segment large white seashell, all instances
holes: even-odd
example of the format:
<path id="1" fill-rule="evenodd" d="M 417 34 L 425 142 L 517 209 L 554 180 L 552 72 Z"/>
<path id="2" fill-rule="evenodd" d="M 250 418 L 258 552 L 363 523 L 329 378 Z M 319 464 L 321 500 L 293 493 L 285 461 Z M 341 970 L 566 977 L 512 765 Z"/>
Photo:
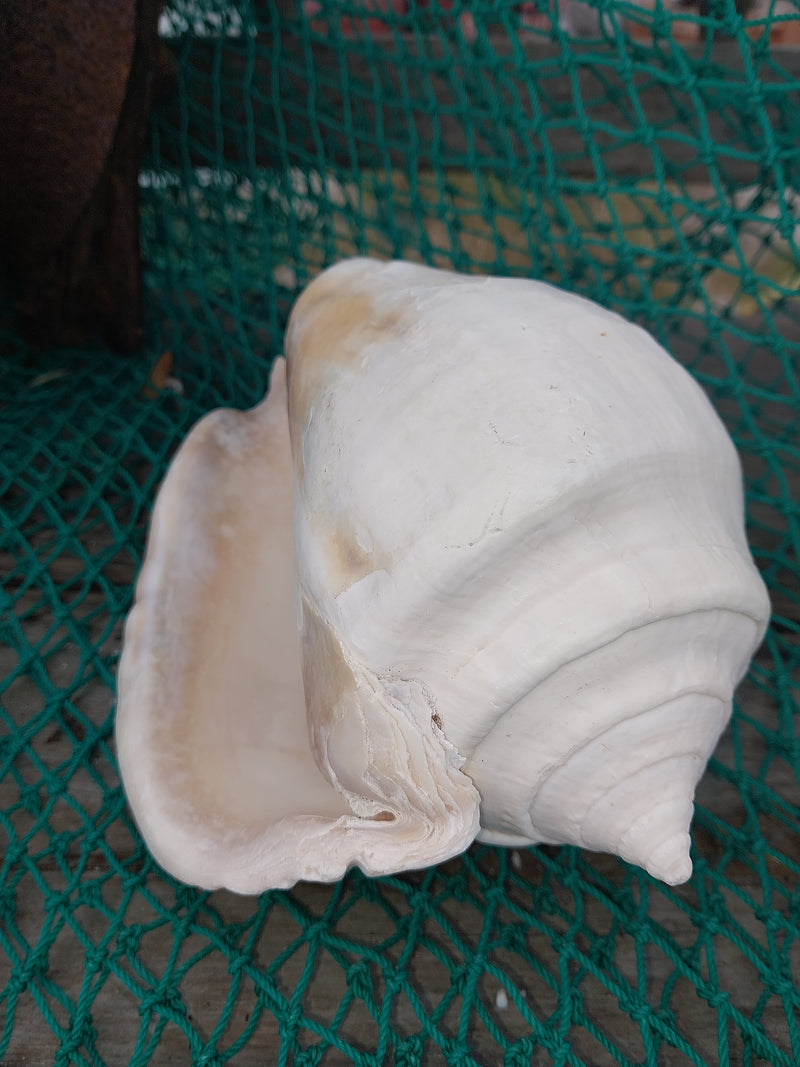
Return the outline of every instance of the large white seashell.
<path id="1" fill-rule="evenodd" d="M 158 497 L 120 668 L 117 736 L 120 765 L 132 810 L 155 857 L 176 876 L 198 885 L 254 892 L 304 879 L 334 880 L 355 863 L 372 875 L 425 866 L 461 852 L 475 837 L 501 844 L 563 842 L 615 853 L 673 885 L 690 876 L 689 830 L 694 790 L 730 714 L 732 693 L 764 633 L 770 603 L 745 541 L 740 467 L 733 445 L 700 388 L 647 333 L 590 302 L 538 282 L 457 275 L 414 265 L 357 259 L 325 271 L 298 300 L 287 331 L 288 405 L 284 361 L 276 363 L 268 399 L 250 412 L 217 411 L 201 420 L 178 452 Z"/>

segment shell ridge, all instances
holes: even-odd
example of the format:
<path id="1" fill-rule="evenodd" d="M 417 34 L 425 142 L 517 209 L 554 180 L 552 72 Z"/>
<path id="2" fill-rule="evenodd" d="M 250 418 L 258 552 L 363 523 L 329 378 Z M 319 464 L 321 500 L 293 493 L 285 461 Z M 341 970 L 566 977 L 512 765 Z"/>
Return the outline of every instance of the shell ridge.
<path id="1" fill-rule="evenodd" d="M 610 647 L 621 637 L 644 630 L 653 623 L 653 618 L 646 618 L 636 625 L 629 625 L 622 634 L 617 632 L 608 640 L 604 640 L 584 648 L 569 659 L 561 662 L 552 670 L 521 685 L 519 695 L 501 714 L 469 758 L 471 760 L 494 733 L 506 728 L 505 719 L 514 713 L 516 707 L 526 695 L 563 672 L 567 671 L 586 657 Z M 714 613 L 717 608 L 700 608 L 659 616 L 659 621 L 668 620 L 678 620 L 694 616 Z M 670 701 L 680 696 L 693 694 L 706 695 L 714 699 L 720 699 L 719 693 L 690 684 L 686 688 L 669 695 Z M 616 721 L 631 720 L 650 709 L 639 708 L 619 717 Z M 735 613 L 751 620 L 760 630 L 763 625 L 762 621 L 753 617 L 751 613 L 736 609 Z M 584 743 L 601 736 L 604 731 L 600 731 L 597 735 L 586 736 Z M 613 725 L 603 729 L 613 729 Z"/>
<path id="2" fill-rule="evenodd" d="M 463 598 L 465 588 L 480 598 L 485 592 L 476 582 L 482 574 L 502 573 L 527 552 L 535 554 L 575 523 L 576 510 L 592 508 L 594 502 L 614 489 L 606 480 L 587 497 L 584 485 L 574 487 L 537 513 L 534 527 L 528 514 L 522 514 L 503 528 L 503 538 L 484 539 L 479 551 L 454 557 L 446 572 L 437 571 L 434 599 L 426 583 L 421 585 L 417 595 L 403 603 L 403 615 L 392 614 L 392 633 L 401 632 L 409 648 L 419 646 L 423 655 L 427 646 L 425 639 L 433 627 L 452 629 L 436 621 L 446 619 L 457 594 Z M 718 588 L 706 590 L 707 607 L 694 603 L 686 612 L 727 607 L 751 619 L 762 635 L 765 629 L 763 586 L 754 565 L 749 562 L 749 590 L 743 595 L 741 585 L 736 585 L 725 594 L 725 601 L 720 602 Z M 491 628 L 462 654 L 459 662 L 453 665 L 449 676 L 454 682 L 476 656 L 496 643 L 497 635 L 506 631 L 528 611 L 528 605 L 539 597 L 539 588 L 532 588 L 526 599 L 514 601 L 499 619 L 492 619 Z M 353 633 L 353 646 L 360 649 L 368 639 L 374 649 L 375 630 L 364 631 L 363 639 L 359 634 L 364 616 L 364 606 L 359 596 L 344 608 L 342 621 Z M 715 539 L 714 543 L 695 543 L 692 548 L 711 548 L 721 553 L 745 574 L 740 545 Z M 642 626 L 654 610 L 650 593 L 642 586 L 647 604 L 644 609 Z M 392 573 L 395 588 L 408 589 L 407 574 Z M 473 620 L 482 618 L 485 612 L 473 611 L 464 621 L 473 626 Z M 337 598 L 345 605 L 353 584 Z M 494 598 L 497 589 L 489 585 L 487 595 Z M 759 590 L 760 605 L 755 604 L 756 586 Z M 697 596 L 697 590 L 690 589 L 686 596 Z M 408 662 L 408 669 L 417 670 L 416 663 Z M 620 477 L 625 482 L 628 473 L 621 470 Z M 392 596 L 392 609 L 397 598 Z"/>
<path id="3" fill-rule="evenodd" d="M 320 770 L 343 796 L 356 815 L 379 821 L 359 824 L 353 846 L 357 864 L 366 870 L 372 833 L 378 832 L 388 856 L 392 834 L 397 838 L 396 848 L 404 857 L 392 856 L 393 870 L 409 868 L 448 859 L 468 846 L 477 834 L 480 797 L 470 778 L 460 770 L 454 751 L 436 728 L 421 686 L 409 686 L 408 700 L 399 699 L 382 685 L 378 675 L 356 657 L 306 596 L 303 601 L 304 673 L 312 749 Z M 380 819 L 387 810 L 392 819 Z"/>
<path id="4" fill-rule="evenodd" d="M 614 722 L 593 734 L 586 734 L 579 743 L 574 744 L 557 759 L 542 768 L 539 781 L 541 786 L 578 754 L 591 745 L 602 742 L 603 738 L 612 733 L 625 724 L 662 711 L 666 706 L 687 696 L 703 695 L 722 704 L 727 703 L 717 694 L 696 688 L 687 687 L 661 703 L 620 715 Z M 687 755 L 698 754 L 696 749 L 670 751 L 669 756 L 658 756 L 646 765 L 653 765 L 672 755 Z"/>

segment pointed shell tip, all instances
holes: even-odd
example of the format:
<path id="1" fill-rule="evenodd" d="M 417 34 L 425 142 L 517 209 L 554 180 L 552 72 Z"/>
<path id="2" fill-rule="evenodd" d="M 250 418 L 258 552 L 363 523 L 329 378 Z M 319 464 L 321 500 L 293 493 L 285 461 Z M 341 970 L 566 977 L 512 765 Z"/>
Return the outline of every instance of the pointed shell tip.
<path id="1" fill-rule="evenodd" d="M 646 869 L 651 876 L 671 886 L 679 885 L 689 880 L 692 872 L 692 862 L 689 854 L 690 838 L 688 833 L 681 832 L 663 842 L 650 856 L 645 864 Z"/>

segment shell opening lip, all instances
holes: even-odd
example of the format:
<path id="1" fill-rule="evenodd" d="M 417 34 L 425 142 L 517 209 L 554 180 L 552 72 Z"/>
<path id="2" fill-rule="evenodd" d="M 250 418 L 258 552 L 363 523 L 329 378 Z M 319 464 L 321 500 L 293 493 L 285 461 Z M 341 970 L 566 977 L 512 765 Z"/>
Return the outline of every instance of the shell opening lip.
<path id="1" fill-rule="evenodd" d="M 363 721 L 370 725 L 362 784 L 386 783 L 371 797 L 348 797 L 334 785 L 355 751 L 350 743 L 328 775 L 310 743 L 306 719 L 310 679 L 303 680 L 303 651 L 297 625 L 292 533 L 293 471 L 286 399 L 285 364 L 277 363 L 267 400 L 248 412 L 218 411 L 207 417 L 191 432 L 165 479 L 153 514 L 148 551 L 126 627 L 125 649 L 120 666 L 117 723 L 118 756 L 131 808 L 153 855 L 171 874 L 207 889 L 224 887 L 245 893 L 290 886 L 299 880 L 334 881 L 355 864 L 376 875 L 441 861 L 465 849 L 477 833 L 479 796 L 431 719 L 428 702 L 420 701 L 418 723 L 404 720 L 398 702 L 379 707 L 381 686 L 363 676 L 353 695 L 366 701 Z M 311 674 L 326 680 L 325 704 L 334 710 L 347 695 L 348 669 L 337 663 L 336 640 L 317 651 Z M 423 783 L 416 794 L 394 788 L 405 772 Z"/>

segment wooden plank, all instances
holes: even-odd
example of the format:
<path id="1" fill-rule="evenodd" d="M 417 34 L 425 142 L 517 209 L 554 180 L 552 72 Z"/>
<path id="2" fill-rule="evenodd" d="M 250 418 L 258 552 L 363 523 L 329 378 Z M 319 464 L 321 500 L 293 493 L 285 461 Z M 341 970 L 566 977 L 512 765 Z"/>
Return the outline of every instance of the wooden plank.
<path id="1" fill-rule="evenodd" d="M 743 54 L 738 43 L 634 45 L 625 59 L 609 47 L 572 40 L 568 49 L 495 30 L 468 49 L 441 35 L 398 36 L 356 43 L 300 34 L 296 23 L 288 22 L 276 36 L 173 41 L 187 75 L 186 98 L 175 97 L 162 111 L 167 126 L 182 130 L 174 144 L 162 136 L 159 147 L 162 158 L 179 164 L 316 168 L 463 167 L 503 173 L 514 167 L 532 185 L 546 183 L 557 175 L 586 179 L 651 177 L 665 167 L 667 178 L 707 181 L 716 176 L 728 182 L 751 184 L 776 164 L 768 149 L 774 140 L 785 172 L 798 167 L 796 120 L 800 51 L 773 47 L 768 54 Z M 750 66 L 757 73 L 762 102 L 754 101 Z M 771 125 L 769 133 L 761 127 L 765 113 Z"/>

